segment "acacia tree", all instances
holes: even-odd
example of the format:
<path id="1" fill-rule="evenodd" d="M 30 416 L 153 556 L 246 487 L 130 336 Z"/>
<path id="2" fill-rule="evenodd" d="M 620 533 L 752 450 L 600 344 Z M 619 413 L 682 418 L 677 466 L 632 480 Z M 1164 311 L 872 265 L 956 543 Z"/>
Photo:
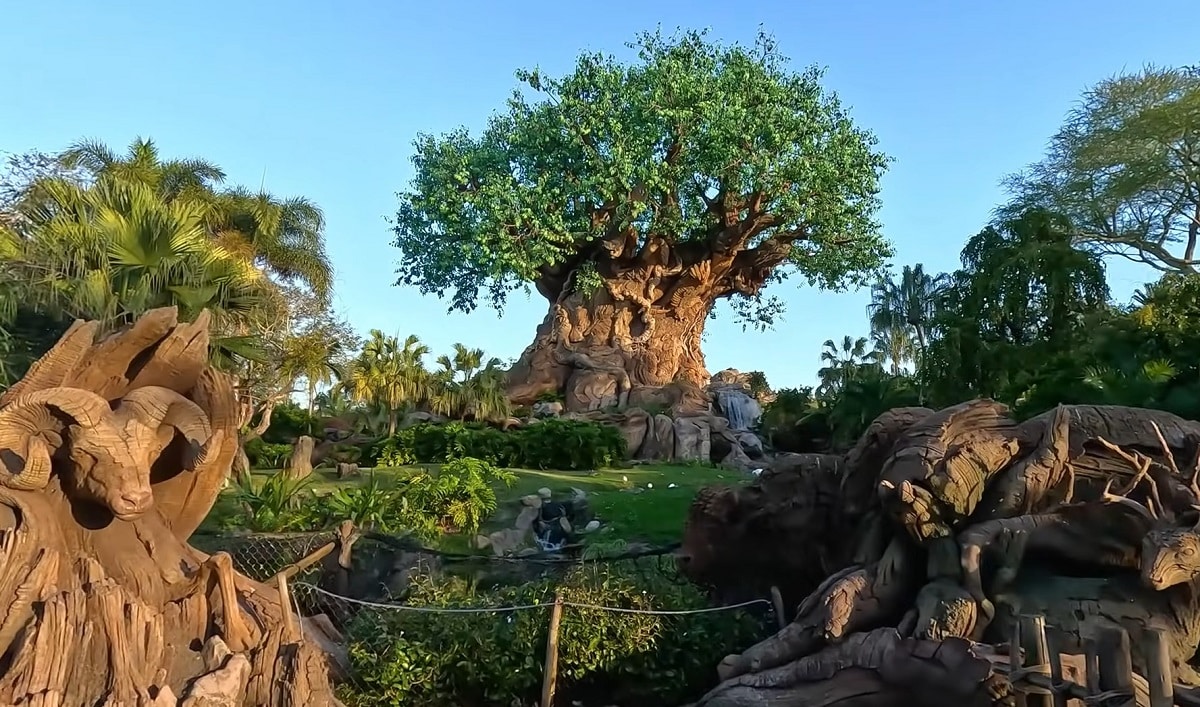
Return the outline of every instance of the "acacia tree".
<path id="1" fill-rule="evenodd" d="M 1008 180 L 1015 199 L 1002 213 L 1009 218 L 1035 205 L 1069 218 L 1072 236 L 1105 254 L 1118 255 L 1166 271 L 1195 272 L 1200 264 L 1196 252 L 1200 237 L 1200 66 L 1177 68 L 1152 68 L 1104 80 L 1086 92 L 1053 139 L 1045 159 Z"/>
<path id="2" fill-rule="evenodd" d="M 707 42 L 703 33 L 688 32 L 669 37 L 643 33 L 634 45 L 639 59 L 628 65 L 602 54 L 583 54 L 570 74 L 552 79 L 535 70 L 517 72 L 529 92 L 518 92 L 477 137 L 464 130 L 417 138 L 414 182 L 401 197 L 394 229 L 400 256 L 398 283 L 451 298 L 451 309 L 472 311 L 483 293 L 498 310 L 511 289 L 532 285 L 550 304 L 533 342 L 509 372 L 509 394 L 516 404 L 529 404 L 546 391 L 562 391 L 570 408 L 593 407 L 624 399 L 631 387 L 708 381 L 700 345 L 704 324 L 717 300 L 729 299 L 744 322 L 767 327 L 780 312 L 779 299 L 763 297 L 764 286 L 795 273 L 826 289 L 863 284 L 890 253 L 875 220 L 879 179 L 886 163 L 871 134 L 855 127 L 836 97 L 821 88 L 819 69 L 792 72 L 770 38 L 760 35 L 752 47 Z"/>

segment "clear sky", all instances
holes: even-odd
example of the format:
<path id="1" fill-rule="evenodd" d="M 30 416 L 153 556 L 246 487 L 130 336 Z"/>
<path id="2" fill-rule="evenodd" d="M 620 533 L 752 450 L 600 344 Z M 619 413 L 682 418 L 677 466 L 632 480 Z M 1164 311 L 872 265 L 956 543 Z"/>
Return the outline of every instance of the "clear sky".
<path id="1" fill-rule="evenodd" d="M 514 69 L 537 66 L 553 74 L 567 71 L 581 49 L 627 54 L 623 44 L 645 29 L 708 28 L 723 41 L 750 41 L 762 24 L 798 66 L 827 65 L 826 86 L 840 94 L 858 123 L 873 130 L 895 162 L 884 180 L 882 221 L 902 263 L 922 262 L 933 271 L 954 268 L 964 240 L 979 229 L 1002 198 L 998 179 L 1036 159 L 1082 89 L 1100 79 L 1148 63 L 1176 65 L 1200 61 L 1200 3 L 1195 0 L 1028 0 L 716 1 L 606 0 L 595 5 L 562 1 L 463 2 L 222 0 L 183 3 L 106 0 L 4 0 L 0 7 L 0 151 L 57 150 L 86 135 L 122 148 L 138 135 L 153 137 L 168 156 L 200 156 L 222 165 L 233 182 L 313 198 L 327 213 L 329 250 L 337 269 L 337 306 L 358 329 L 418 335 L 440 353 L 459 340 L 506 359 L 520 354 L 546 310 L 540 297 L 515 296 L 501 319 L 491 309 L 447 316 L 445 303 L 392 285 L 395 258 L 386 221 L 411 174 L 411 144 L 416 133 L 480 127 L 515 87 Z M 743 332 L 727 315 L 710 324 L 705 351 L 710 368 L 762 369 L 775 387 L 814 382 L 821 341 L 846 334 L 866 335 L 865 292 L 830 295 L 796 284 L 776 290 L 789 304 L 785 320 L 769 333 Z M 1147 273 L 1123 265 L 1111 271 L 1114 293 L 1125 298 Z"/>

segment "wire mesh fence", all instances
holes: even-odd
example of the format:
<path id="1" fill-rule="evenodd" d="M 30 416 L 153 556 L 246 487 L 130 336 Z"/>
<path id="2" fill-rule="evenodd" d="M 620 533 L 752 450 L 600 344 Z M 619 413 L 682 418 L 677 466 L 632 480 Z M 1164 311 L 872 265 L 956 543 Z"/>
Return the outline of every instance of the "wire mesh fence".
<path id="1" fill-rule="evenodd" d="M 774 630 L 778 619 L 771 601 L 761 599 L 730 606 L 710 607 L 702 594 L 678 574 L 672 548 L 645 548 L 602 557 L 543 554 L 517 558 L 464 555 L 422 547 L 406 539 L 367 533 L 351 541 L 353 553 L 327 552 L 327 547 L 347 540 L 334 531 L 321 533 L 198 535 L 191 542 L 203 552 L 227 552 L 240 572 L 265 583 L 281 572 L 290 577 L 292 601 L 309 638 L 336 648 L 339 690 L 346 705 L 493 705 L 515 707 L 538 704 L 548 673 L 559 683 L 559 696 L 552 704 L 594 706 L 684 703 L 713 681 L 715 664 L 728 653 L 740 651 Z M 556 665 L 547 670 L 546 647 L 556 635 Z M 551 621 L 557 597 L 561 622 Z"/>

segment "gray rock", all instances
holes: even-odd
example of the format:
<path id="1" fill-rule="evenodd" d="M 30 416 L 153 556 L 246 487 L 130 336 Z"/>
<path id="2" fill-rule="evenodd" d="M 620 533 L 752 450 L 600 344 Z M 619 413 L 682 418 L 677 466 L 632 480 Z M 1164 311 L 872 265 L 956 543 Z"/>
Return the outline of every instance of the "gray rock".
<path id="1" fill-rule="evenodd" d="M 593 532 L 599 529 L 601 524 L 598 520 L 590 520 L 584 528 L 584 532 Z"/>
<path id="2" fill-rule="evenodd" d="M 678 460 L 708 461 L 710 457 L 711 441 L 711 429 L 704 418 L 681 417 L 674 420 L 674 458 Z"/>
<path id="3" fill-rule="evenodd" d="M 541 507 L 543 501 L 541 496 L 537 494 L 532 494 L 521 497 L 521 501 L 522 505 L 536 509 Z"/>
<path id="4" fill-rule="evenodd" d="M 764 455 L 764 450 L 762 441 L 757 435 L 752 432 L 746 431 L 741 431 L 737 433 L 737 440 L 743 451 L 752 459 L 761 459 Z"/>

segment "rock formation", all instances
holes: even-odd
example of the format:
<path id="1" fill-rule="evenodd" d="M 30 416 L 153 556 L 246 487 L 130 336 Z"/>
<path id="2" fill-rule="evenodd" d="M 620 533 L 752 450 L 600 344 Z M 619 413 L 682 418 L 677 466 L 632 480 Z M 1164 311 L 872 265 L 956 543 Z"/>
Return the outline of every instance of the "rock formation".
<path id="1" fill-rule="evenodd" d="M 143 707 L 199 703 L 224 690 L 216 704 L 275 705 L 333 705 L 325 655 L 301 638 L 276 590 L 234 572 L 228 554 L 204 555 L 186 542 L 211 508 L 229 472 L 238 447 L 236 399 L 229 379 L 208 366 L 208 315 L 179 325 L 174 308 L 150 311 L 126 329 L 98 340 L 98 323 L 77 321 L 23 379 L 0 396 L 0 705 Z"/>
<path id="2" fill-rule="evenodd" d="M 801 454 L 781 459 L 755 482 L 740 489 L 705 489 L 693 504 L 681 553 L 681 570 L 725 595 L 760 593 L 765 586 L 779 585 L 798 614 L 788 627 L 742 654 L 728 657 L 718 669 L 725 682 L 698 704 L 708 707 L 740 707 L 748 705 L 926 705 L 931 707 L 1003 704 L 1007 698 L 969 641 L 1004 641 L 1018 613 L 1044 614 L 1054 642 L 1065 653 L 1082 653 L 1082 640 L 1099 624 L 1116 621 L 1130 632 L 1135 670 L 1144 668 L 1142 632 L 1148 625 L 1167 629 L 1175 681 L 1197 686 L 1200 674 L 1189 664 L 1200 640 L 1200 483 L 1200 425 L 1159 411 L 1104 406 L 1062 406 L 1018 425 L 1001 404 L 980 399 L 938 411 L 908 407 L 883 414 L 844 459 Z"/>

